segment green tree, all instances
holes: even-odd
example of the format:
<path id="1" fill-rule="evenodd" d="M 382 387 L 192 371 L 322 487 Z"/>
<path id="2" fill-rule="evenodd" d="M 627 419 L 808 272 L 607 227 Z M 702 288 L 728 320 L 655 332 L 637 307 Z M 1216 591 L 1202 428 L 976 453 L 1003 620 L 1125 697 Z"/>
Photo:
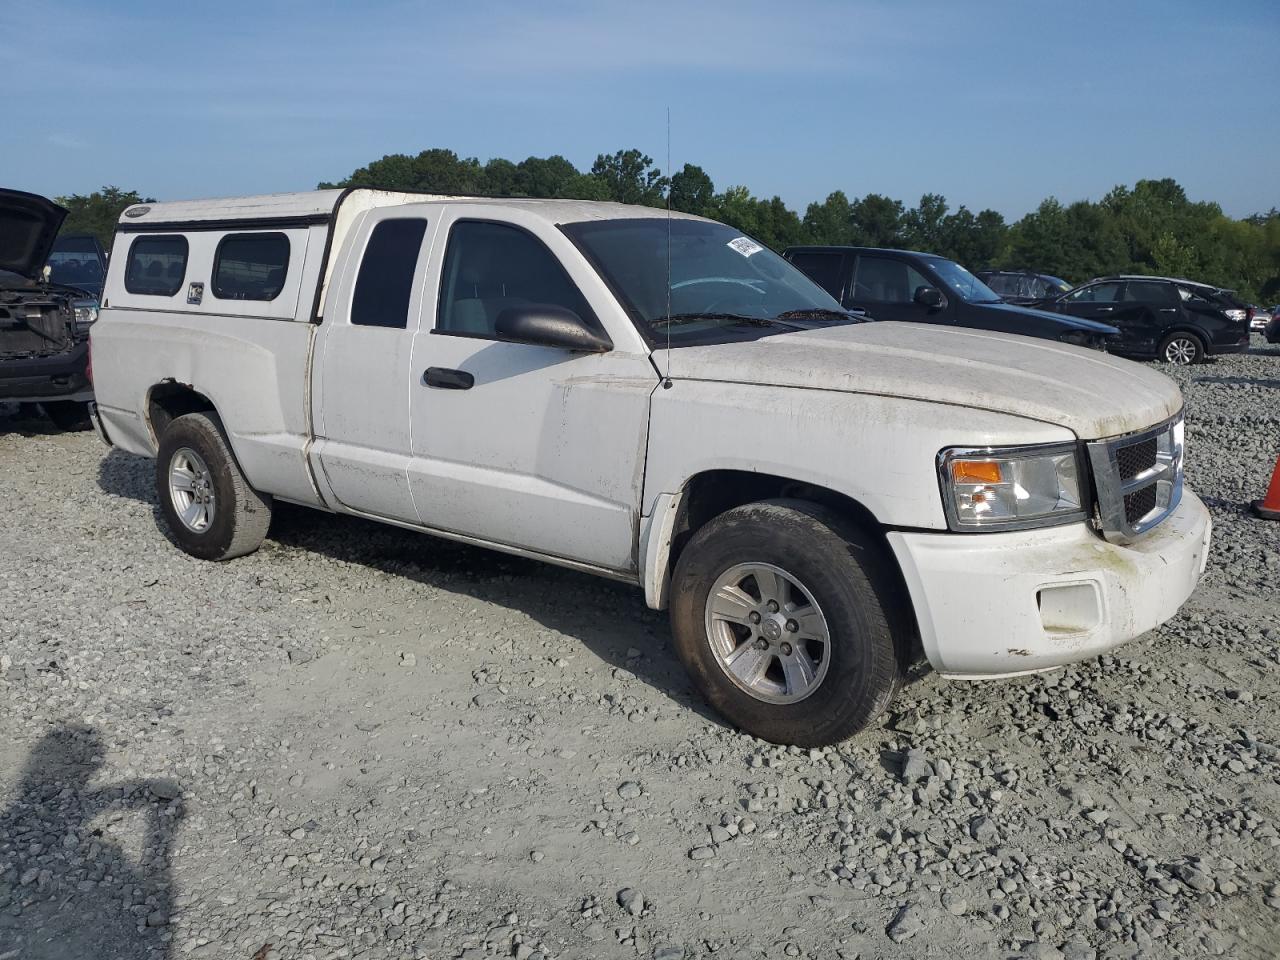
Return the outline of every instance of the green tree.
<path id="1" fill-rule="evenodd" d="M 519 196 L 524 195 L 520 187 L 519 171 L 516 165 L 508 160 L 500 158 L 492 158 L 483 166 L 479 192 L 489 196 Z"/>
<path id="2" fill-rule="evenodd" d="M 388 155 L 355 171 L 345 179 L 334 183 L 320 183 L 318 189 L 338 187 L 369 187 L 387 190 L 436 193 L 449 195 L 482 193 L 484 171 L 476 158 L 461 159 L 452 150 L 436 148 L 425 150 L 413 157 L 403 154 Z"/>
<path id="3" fill-rule="evenodd" d="M 672 208 L 679 211 L 699 215 L 706 215 L 711 208 L 715 194 L 713 182 L 701 167 L 689 164 L 685 164 L 680 171 L 672 176 L 670 187 L 670 199 Z"/>
<path id="4" fill-rule="evenodd" d="M 592 174 L 577 174 L 565 184 L 560 195 L 565 198 L 586 200 L 605 201 L 614 199 L 609 185 L 603 179 Z"/>
<path id="5" fill-rule="evenodd" d="M 906 211 L 902 219 L 902 240 L 909 248 L 923 252 L 941 252 L 946 241 L 945 219 L 948 211 L 948 206 L 945 198 L 938 194 L 924 194 L 921 199 L 918 206 Z"/>
<path id="6" fill-rule="evenodd" d="M 571 196 L 567 191 L 570 184 L 581 175 L 577 168 L 563 156 L 554 155 L 546 158 L 529 157 L 518 164 L 518 190 L 520 194 L 528 197 L 549 198 Z"/>
<path id="7" fill-rule="evenodd" d="M 125 191 L 109 185 L 88 195 L 73 194 L 56 198 L 56 202 L 70 211 L 61 228 L 61 233 L 90 233 L 97 237 L 104 247 L 109 249 L 117 224 L 124 209 L 136 203 L 154 203 L 156 199 L 142 196 L 135 191 Z"/>
<path id="8" fill-rule="evenodd" d="M 635 149 L 617 151 L 614 155 L 599 154 L 589 173 L 607 185 L 611 199 L 623 203 L 665 207 L 665 192 L 668 182 L 658 169 L 652 166 L 653 162 L 650 157 Z"/>
<path id="9" fill-rule="evenodd" d="M 890 248 L 899 246 L 902 229 L 903 204 L 882 195 L 871 193 L 853 203 L 851 210 L 854 240 L 859 245 Z"/>
<path id="10" fill-rule="evenodd" d="M 853 234 L 853 208 L 844 192 L 837 190 L 828 195 L 822 203 L 809 203 L 802 221 L 807 242 L 814 244 L 847 245 L 855 243 L 857 239 Z"/>

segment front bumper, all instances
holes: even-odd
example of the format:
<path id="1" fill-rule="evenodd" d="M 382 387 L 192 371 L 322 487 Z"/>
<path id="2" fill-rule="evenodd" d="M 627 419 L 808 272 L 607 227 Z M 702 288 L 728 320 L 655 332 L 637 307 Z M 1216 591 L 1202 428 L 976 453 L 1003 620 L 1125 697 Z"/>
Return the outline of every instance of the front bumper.
<path id="1" fill-rule="evenodd" d="M 0 400 L 31 402 L 68 400 L 85 401 L 92 398 L 93 390 L 88 378 L 88 340 L 82 340 L 66 352 L 45 357 L 0 359 Z"/>
<path id="2" fill-rule="evenodd" d="M 926 656 L 940 675 L 957 678 L 982 679 L 1038 672 L 1095 656 L 1140 635 L 1171 618 L 1194 590 L 1207 560 L 1212 524 L 1207 508 L 1186 488 L 1176 510 L 1137 542 L 1124 546 L 1106 542 L 1082 524 L 1006 533 L 975 534 L 891 532 L 888 537 L 910 592 Z"/>

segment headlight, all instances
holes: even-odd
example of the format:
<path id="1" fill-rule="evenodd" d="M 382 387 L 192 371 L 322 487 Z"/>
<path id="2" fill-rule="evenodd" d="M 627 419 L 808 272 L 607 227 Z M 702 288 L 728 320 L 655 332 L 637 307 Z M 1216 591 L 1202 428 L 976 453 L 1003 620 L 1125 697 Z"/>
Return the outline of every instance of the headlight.
<path id="1" fill-rule="evenodd" d="M 949 527 L 957 531 L 979 531 L 1044 526 L 1081 520 L 1085 517 L 1086 502 L 1082 492 L 1082 476 L 1076 444 L 1069 443 L 1015 448 L 947 448 L 938 455 L 941 490 Z"/>
<path id="2" fill-rule="evenodd" d="M 97 319 L 98 313 L 98 302 L 94 300 L 74 302 L 74 322 L 77 330 L 83 331 Z"/>

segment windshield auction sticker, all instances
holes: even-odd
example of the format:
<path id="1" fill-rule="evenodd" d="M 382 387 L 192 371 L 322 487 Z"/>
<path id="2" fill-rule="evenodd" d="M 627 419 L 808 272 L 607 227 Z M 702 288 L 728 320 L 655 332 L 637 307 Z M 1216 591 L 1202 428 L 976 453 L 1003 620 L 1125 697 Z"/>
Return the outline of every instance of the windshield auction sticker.
<path id="1" fill-rule="evenodd" d="M 765 248 L 745 236 L 741 236 L 730 241 L 726 244 L 744 257 L 749 257 Z"/>

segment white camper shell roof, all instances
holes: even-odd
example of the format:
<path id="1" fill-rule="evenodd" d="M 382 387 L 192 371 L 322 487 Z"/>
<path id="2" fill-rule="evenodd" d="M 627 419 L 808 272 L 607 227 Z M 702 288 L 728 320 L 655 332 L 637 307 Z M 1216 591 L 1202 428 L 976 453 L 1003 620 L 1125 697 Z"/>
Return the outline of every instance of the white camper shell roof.
<path id="1" fill-rule="evenodd" d="M 372 208 L 446 201 L 520 209 L 535 214 L 554 224 L 587 221 L 663 217 L 700 220 L 704 218 L 665 209 L 601 201 L 466 196 L 378 190 L 369 188 L 346 188 L 238 197 L 133 204 L 122 212 L 117 229 L 123 233 L 268 230 L 290 227 L 324 227 L 328 234 L 323 277 L 316 303 L 317 316 L 323 315 L 324 301 L 336 264 L 327 252 L 339 249 L 358 216 Z"/>

